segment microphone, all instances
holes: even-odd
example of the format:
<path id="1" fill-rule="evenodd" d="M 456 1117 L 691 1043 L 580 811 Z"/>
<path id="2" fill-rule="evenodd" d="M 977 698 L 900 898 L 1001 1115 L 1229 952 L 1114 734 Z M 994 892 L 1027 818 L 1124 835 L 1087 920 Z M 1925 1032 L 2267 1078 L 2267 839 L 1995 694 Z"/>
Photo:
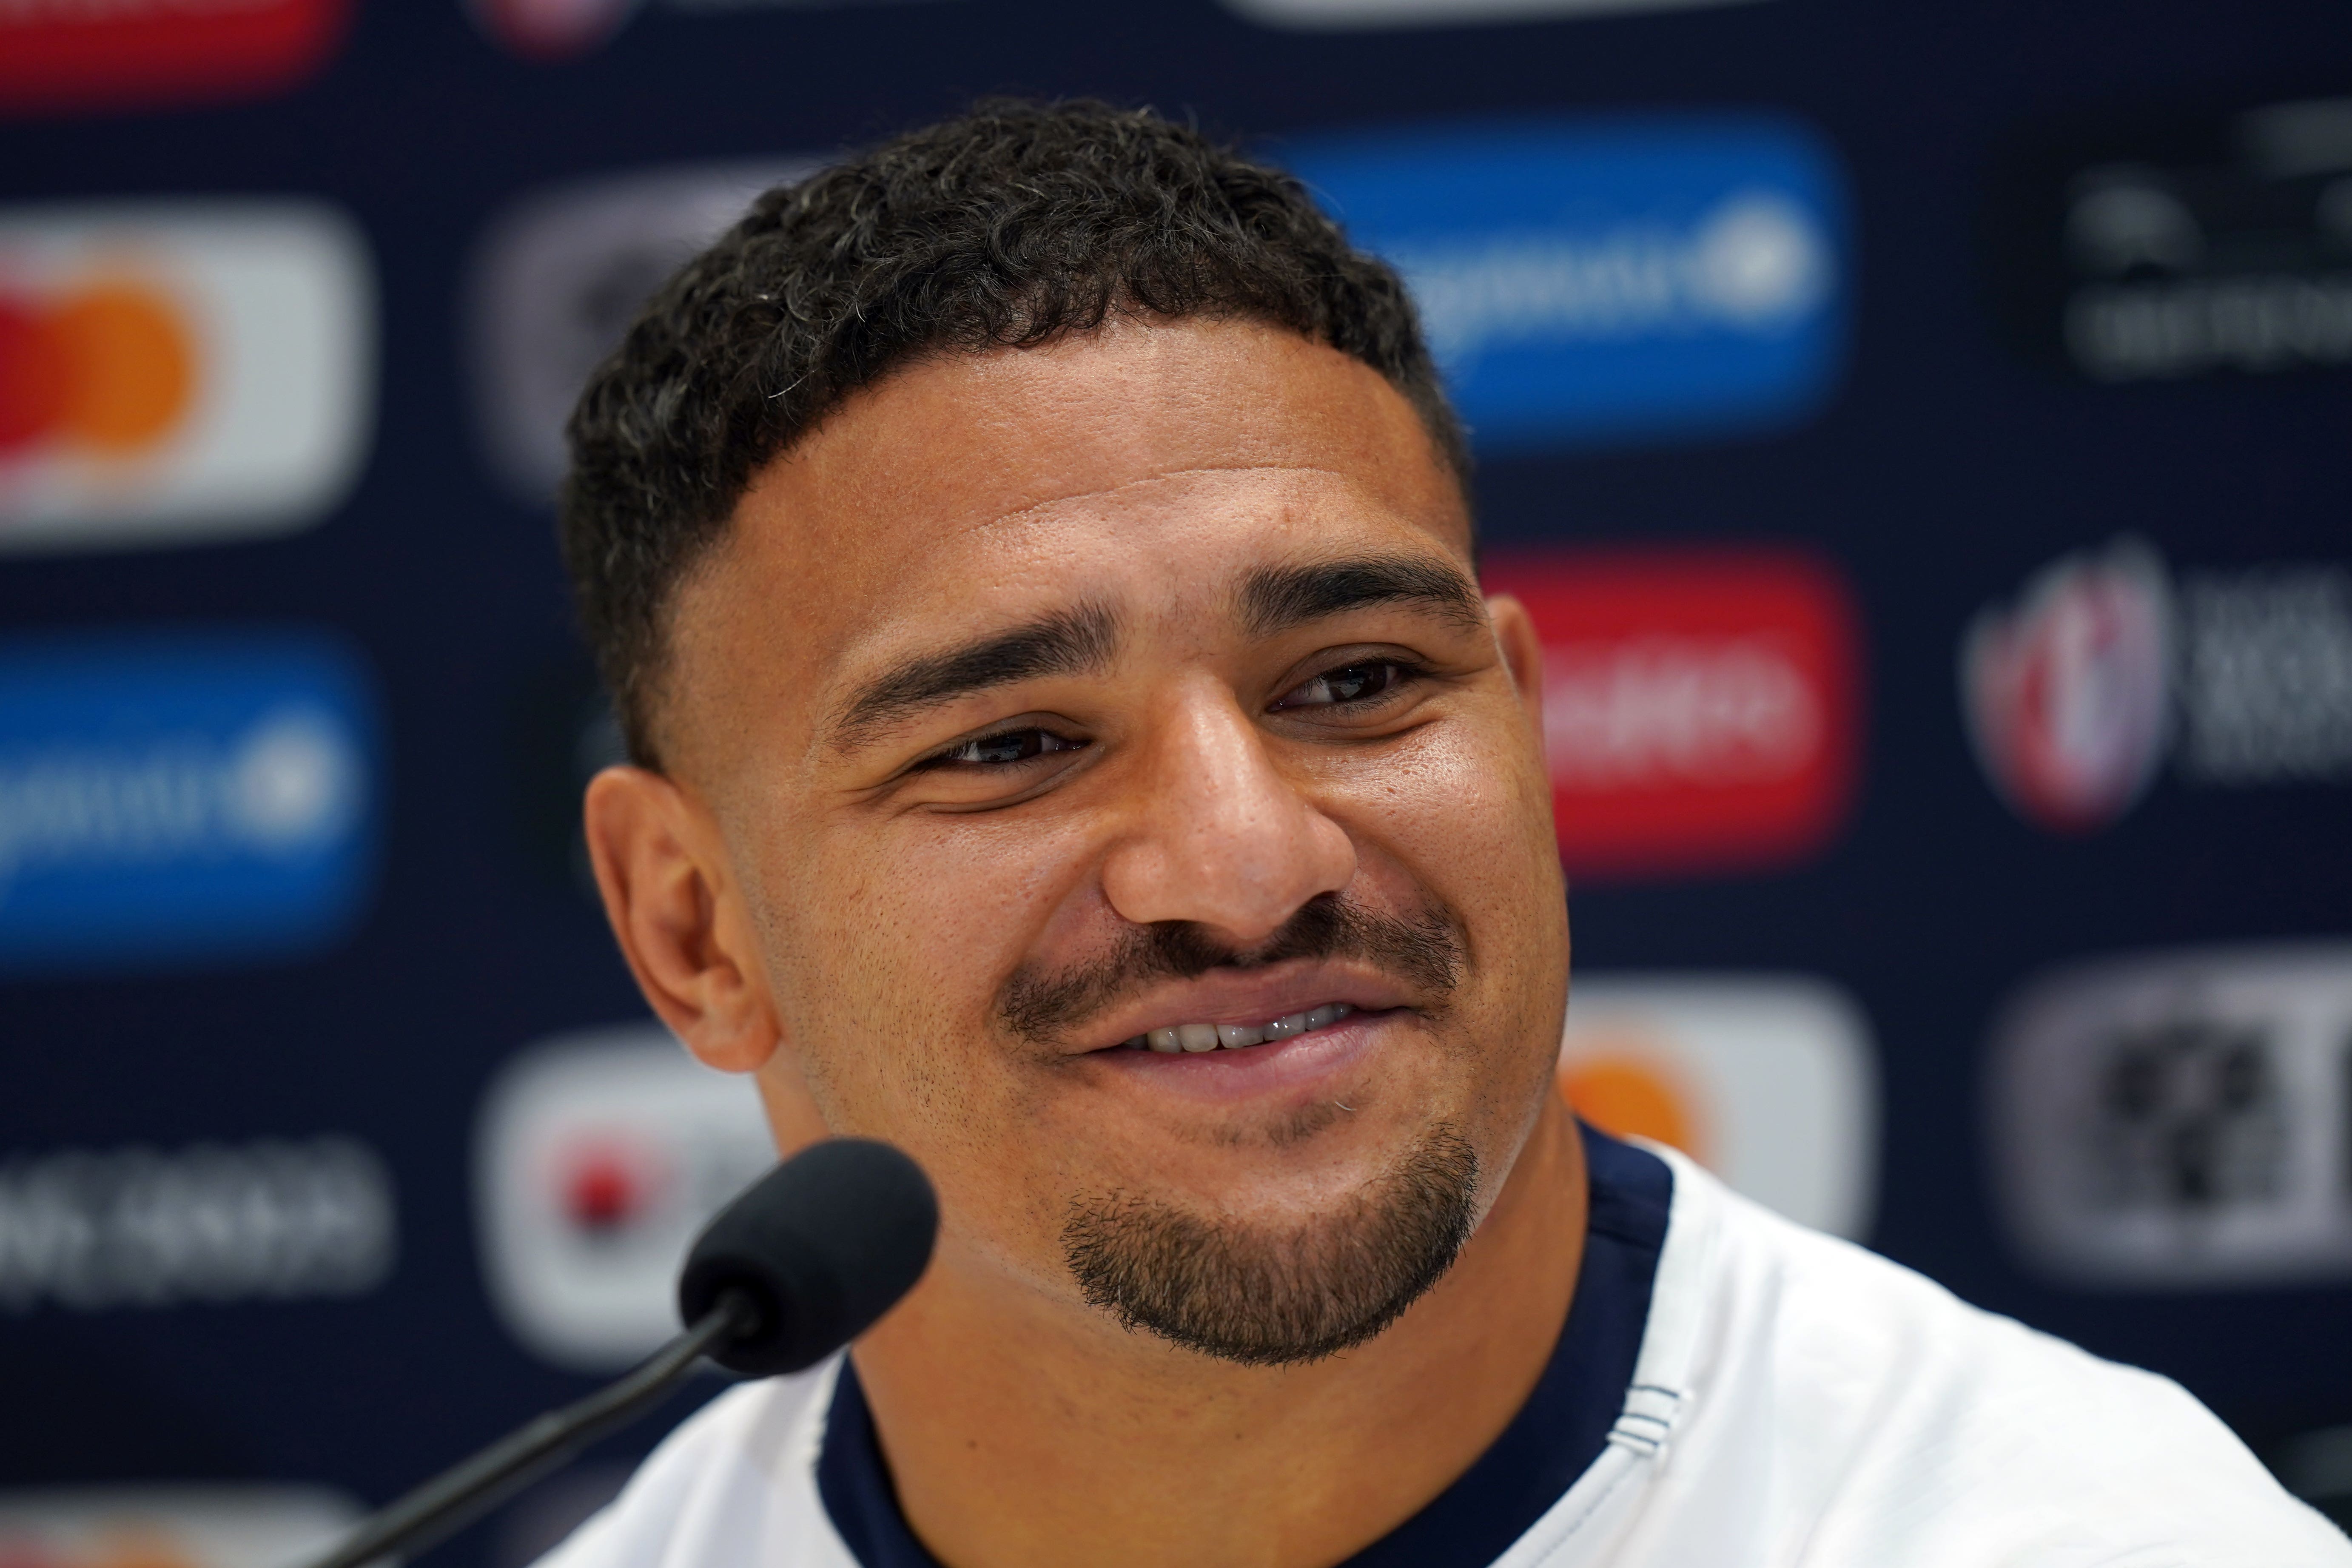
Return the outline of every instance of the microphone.
<path id="1" fill-rule="evenodd" d="M 805 1370 L 855 1339 L 907 1294 L 927 1268 L 937 1232 L 938 1205 L 929 1180 L 913 1160 L 886 1142 L 845 1138 L 819 1142 L 772 1170 L 729 1204 L 696 1239 L 680 1279 L 679 1301 L 686 1330 L 628 1375 L 571 1405 L 544 1415 L 373 1514 L 311 1568 L 360 1568 L 397 1551 L 419 1551 L 444 1538 L 599 1437 L 651 1410 L 705 1354 L 729 1369 L 754 1378 Z"/>
<path id="2" fill-rule="evenodd" d="M 751 1378 L 794 1373 L 814 1365 L 866 1330 L 911 1289 L 928 1265 L 938 1223 L 937 1199 L 925 1174 L 913 1161 L 887 1143 L 846 1137 L 818 1143 L 778 1169 L 719 1214 L 698 1238 L 682 1272 L 678 1290 L 681 1321 L 692 1325 L 713 1314 L 733 1293 L 749 1301 L 753 1315 L 747 1326 L 714 1343 L 708 1353 L 723 1367 Z"/>

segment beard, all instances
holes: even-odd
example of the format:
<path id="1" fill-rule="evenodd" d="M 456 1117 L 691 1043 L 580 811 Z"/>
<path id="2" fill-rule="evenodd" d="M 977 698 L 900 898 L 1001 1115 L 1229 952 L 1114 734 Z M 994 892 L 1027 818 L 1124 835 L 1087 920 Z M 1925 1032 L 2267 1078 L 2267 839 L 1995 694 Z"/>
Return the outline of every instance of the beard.
<path id="1" fill-rule="evenodd" d="M 1475 1152 L 1459 1129 L 1441 1121 L 1427 1125 L 1389 1169 L 1357 1190 L 1346 1203 L 1286 1230 L 1201 1215 L 1152 1196 L 1118 1190 L 1073 1202 L 1060 1236 L 1067 1266 L 1087 1301 L 1130 1328 L 1225 1361 L 1261 1367 L 1311 1363 L 1367 1342 L 1383 1331 L 1448 1271 L 1477 1220 L 1480 1166 Z M 1307 902 L 1264 944 L 1239 951 L 1197 925 L 1174 921 L 1129 929 L 1113 946 L 1071 971 L 1016 973 L 999 997 L 1000 1018 L 1012 1035 L 1047 1049 L 1108 1007 L 1157 980 L 1192 978 L 1217 969 L 1250 970 L 1290 960 L 1357 959 L 1410 984 L 1425 1022 L 1439 1020 L 1470 963 L 1468 934 L 1457 913 L 1433 898 L 1400 915 L 1326 894 Z M 1306 1123 L 1269 1135 L 1276 1144 L 1312 1135 L 1317 1126 Z"/>
<path id="2" fill-rule="evenodd" d="M 1277 1366 L 1312 1363 L 1368 1342 L 1385 1330 L 1448 1271 L 1471 1235 L 1476 1215 L 1479 1167 L 1475 1150 L 1456 1130 L 1441 1122 L 1430 1128 L 1387 1173 L 1360 1189 L 1345 1207 L 1284 1232 L 1202 1217 L 1161 1202 L 1118 1194 L 1074 1205 L 1062 1232 L 1066 1261 L 1087 1300 L 1132 1330 L 1146 1331 L 1190 1351 L 1247 1366 Z"/>

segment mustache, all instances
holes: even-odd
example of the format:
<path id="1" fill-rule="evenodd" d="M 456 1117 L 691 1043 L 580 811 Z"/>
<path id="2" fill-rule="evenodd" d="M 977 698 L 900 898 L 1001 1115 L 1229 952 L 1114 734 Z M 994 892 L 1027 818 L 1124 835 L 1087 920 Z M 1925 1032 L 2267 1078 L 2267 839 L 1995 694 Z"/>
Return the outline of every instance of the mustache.
<path id="1" fill-rule="evenodd" d="M 1108 950 L 1070 969 L 1045 973 L 1024 964 L 1007 980 L 999 997 L 999 1015 L 1013 1034 L 1038 1044 L 1054 1044 L 1124 997 L 1158 981 L 1192 979 L 1219 969 L 1250 970 L 1295 960 L 1357 960 L 1406 982 L 1429 1000 L 1423 1011 L 1435 1012 L 1458 985 L 1467 965 L 1468 945 L 1464 923 L 1451 909 L 1433 900 L 1410 915 L 1396 915 L 1324 893 L 1304 904 L 1270 939 L 1251 948 L 1236 948 L 1193 921 L 1166 921 L 1127 927 Z"/>

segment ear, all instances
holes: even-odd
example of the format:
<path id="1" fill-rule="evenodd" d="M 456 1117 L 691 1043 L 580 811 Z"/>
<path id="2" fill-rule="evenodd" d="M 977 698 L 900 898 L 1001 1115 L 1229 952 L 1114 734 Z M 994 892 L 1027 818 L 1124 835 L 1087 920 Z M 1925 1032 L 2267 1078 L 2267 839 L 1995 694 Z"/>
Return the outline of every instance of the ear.
<path id="1" fill-rule="evenodd" d="M 1541 754 L 1544 742 L 1543 682 L 1542 646 L 1529 614 L 1519 601 L 1507 594 L 1488 596 L 1486 604 L 1505 665 L 1511 676 Z"/>
<path id="2" fill-rule="evenodd" d="M 588 786 L 583 815 L 587 845 L 604 909 L 627 963 L 651 1007 L 700 1060 L 730 1072 L 754 1072 L 776 1055 L 782 1034 L 760 962 L 751 914 L 731 878 L 716 824 L 701 803 L 672 781 L 648 770 L 620 765 L 601 771 Z"/>

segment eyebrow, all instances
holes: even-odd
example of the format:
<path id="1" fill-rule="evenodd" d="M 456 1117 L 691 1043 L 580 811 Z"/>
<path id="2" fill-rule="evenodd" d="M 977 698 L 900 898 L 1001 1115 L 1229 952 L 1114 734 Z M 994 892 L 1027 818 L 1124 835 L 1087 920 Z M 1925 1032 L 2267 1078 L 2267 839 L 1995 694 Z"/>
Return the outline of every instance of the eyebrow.
<path id="1" fill-rule="evenodd" d="M 909 657 L 864 683 L 842 708 L 831 727 L 831 744 L 845 752 L 919 712 L 989 689 L 1044 676 L 1098 672 L 1108 668 L 1118 647 L 1118 617 L 1105 606 L 1083 606 L 1050 614 L 1026 624 L 952 648 Z"/>
<path id="2" fill-rule="evenodd" d="M 1246 576 L 1237 595 L 1242 616 L 1253 636 L 1269 637 L 1323 618 L 1377 605 L 1403 603 L 1421 606 L 1468 631 L 1486 628 L 1485 602 L 1468 579 L 1450 565 L 1418 554 L 1349 559 L 1260 569 Z"/>

